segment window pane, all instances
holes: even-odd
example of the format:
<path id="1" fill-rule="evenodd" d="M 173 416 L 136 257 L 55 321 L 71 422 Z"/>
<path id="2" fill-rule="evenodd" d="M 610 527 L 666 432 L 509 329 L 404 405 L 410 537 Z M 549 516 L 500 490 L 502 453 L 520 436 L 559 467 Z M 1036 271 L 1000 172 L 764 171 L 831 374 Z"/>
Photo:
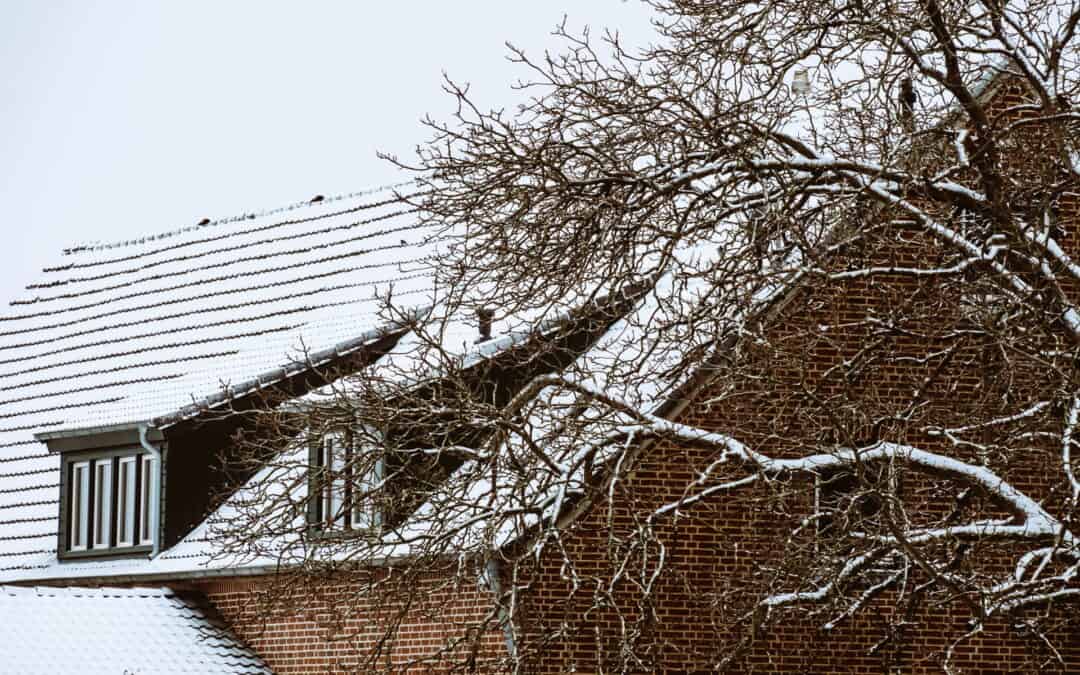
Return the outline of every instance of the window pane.
<path id="1" fill-rule="evenodd" d="M 330 467 L 331 473 L 327 480 L 324 496 L 325 503 L 324 510 L 327 525 L 343 525 L 345 515 L 344 511 L 345 493 L 345 463 L 344 446 L 339 437 L 331 436 L 324 440 L 326 456 L 330 461 Z"/>
<path id="2" fill-rule="evenodd" d="M 136 497 L 135 490 L 136 456 L 120 458 L 118 466 L 117 520 L 117 546 L 130 546 L 134 544 L 135 519 L 135 505 Z"/>
<path id="3" fill-rule="evenodd" d="M 110 545 L 112 496 L 112 483 L 111 476 L 112 460 L 100 460 L 94 463 L 95 471 L 94 548 L 105 548 Z"/>
<path id="4" fill-rule="evenodd" d="M 380 526 L 381 515 L 372 494 L 381 483 L 383 470 L 381 460 L 370 467 L 366 461 L 358 468 L 358 460 L 354 455 L 351 433 L 328 433 L 322 437 L 311 455 L 315 505 L 312 511 L 313 523 L 319 523 L 325 529 L 337 528 L 341 529 L 348 528 L 366 530 Z M 365 475 L 358 475 L 361 469 Z"/>
<path id="5" fill-rule="evenodd" d="M 358 529 L 371 529 L 380 526 L 380 514 L 375 497 L 373 493 L 382 479 L 383 467 L 382 460 L 377 460 L 371 470 L 360 475 L 354 483 L 353 494 L 352 527 Z"/>
<path id="6" fill-rule="evenodd" d="M 320 469 L 320 512 L 322 522 L 328 524 L 333 522 L 333 514 L 331 510 L 331 487 L 332 477 L 331 444 L 329 439 L 324 438 L 320 443 L 320 458 L 321 462 Z"/>
<path id="7" fill-rule="evenodd" d="M 152 499 L 152 490 L 156 465 L 154 458 L 150 455 L 143 455 L 141 463 L 140 528 L 140 544 L 148 545 L 153 543 L 152 521 L 151 514 L 156 507 L 156 499 Z"/>
<path id="8" fill-rule="evenodd" d="M 82 462 L 73 465 L 71 496 L 70 545 L 70 550 L 85 550 L 87 546 L 89 499 L 89 462 Z"/>
<path id="9" fill-rule="evenodd" d="M 319 524 L 325 521 L 325 513 L 323 501 L 323 482 L 326 478 L 325 465 L 326 467 L 325 444 L 320 440 L 316 446 L 312 458 L 312 465 L 309 469 L 311 473 L 311 479 L 309 483 L 309 489 L 311 493 L 311 500 L 314 506 L 311 516 L 312 524 Z"/>

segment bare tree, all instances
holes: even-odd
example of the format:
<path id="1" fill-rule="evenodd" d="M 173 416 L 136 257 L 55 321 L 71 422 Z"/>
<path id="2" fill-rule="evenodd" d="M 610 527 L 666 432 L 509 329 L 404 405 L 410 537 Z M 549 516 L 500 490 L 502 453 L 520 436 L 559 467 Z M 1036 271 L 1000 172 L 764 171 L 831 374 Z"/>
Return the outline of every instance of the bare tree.
<path id="1" fill-rule="evenodd" d="M 465 620 L 442 656 L 463 669 L 473 667 L 492 631 L 508 631 L 518 651 L 492 667 L 516 668 L 607 612 L 615 634 L 591 667 L 621 671 L 663 666 L 664 600 L 679 593 L 673 538 L 688 519 L 706 529 L 736 514 L 769 513 L 769 527 L 746 529 L 733 543 L 758 552 L 753 565 L 718 564 L 741 581 L 735 590 L 713 580 L 702 594 L 714 635 L 674 662 L 736 667 L 788 618 L 831 631 L 885 606 L 890 619 L 871 649 L 894 665 L 930 606 L 960 618 L 936 658 L 947 672 L 964 643 L 997 624 L 1036 645 L 1041 666 L 1075 668 L 1066 626 L 1080 592 L 1076 427 L 1080 414 L 1080 222 L 1074 142 L 1079 6 L 1063 2 L 886 2 L 655 0 L 658 41 L 643 51 L 624 48 L 617 35 L 561 34 L 566 50 L 536 59 L 510 47 L 524 74 L 520 108 L 486 112 L 455 82 L 445 88 L 460 104 L 453 120 L 427 122 L 433 135 L 411 163 L 418 190 L 404 197 L 455 240 L 436 270 L 440 295 L 397 353 L 326 388 L 321 400 L 276 407 L 240 445 L 264 467 L 218 530 L 229 555 L 277 555 L 295 580 L 329 572 L 365 578 L 342 605 L 385 617 L 383 639 L 368 655 L 385 666 L 399 616 L 423 608 L 416 593 L 480 582 L 499 602 Z M 308 443 L 348 430 L 349 463 L 330 466 L 318 480 L 349 479 L 349 504 L 377 503 L 381 519 L 362 536 L 336 536 L 304 519 L 323 492 L 307 490 Z M 446 334 L 480 309 L 493 310 L 499 327 L 518 332 L 482 353 L 449 349 Z M 678 457 L 661 489 L 642 490 L 641 476 Z M 543 565 L 555 565 L 565 596 L 541 590 Z"/>

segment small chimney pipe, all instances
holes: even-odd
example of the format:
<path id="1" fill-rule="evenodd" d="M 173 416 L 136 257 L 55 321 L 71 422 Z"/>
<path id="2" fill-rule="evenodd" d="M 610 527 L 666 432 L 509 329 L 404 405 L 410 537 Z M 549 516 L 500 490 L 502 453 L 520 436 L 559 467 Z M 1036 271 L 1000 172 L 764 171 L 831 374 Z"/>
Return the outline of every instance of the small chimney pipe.
<path id="1" fill-rule="evenodd" d="M 491 339 L 492 333 L 492 325 L 494 316 L 494 312 L 491 308 L 481 307 L 476 310 L 478 323 L 479 335 L 477 342 L 483 342 Z"/>

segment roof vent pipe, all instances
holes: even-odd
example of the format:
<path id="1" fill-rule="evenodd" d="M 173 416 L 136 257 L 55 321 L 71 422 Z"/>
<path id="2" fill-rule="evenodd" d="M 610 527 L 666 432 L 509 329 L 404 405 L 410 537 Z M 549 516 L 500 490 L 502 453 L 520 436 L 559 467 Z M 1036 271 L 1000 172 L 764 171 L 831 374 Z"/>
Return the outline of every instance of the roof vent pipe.
<path id="1" fill-rule="evenodd" d="M 482 307 L 476 310 L 478 323 L 479 335 L 476 342 L 483 342 L 491 339 L 492 335 L 492 326 L 494 314 L 493 309 Z"/>

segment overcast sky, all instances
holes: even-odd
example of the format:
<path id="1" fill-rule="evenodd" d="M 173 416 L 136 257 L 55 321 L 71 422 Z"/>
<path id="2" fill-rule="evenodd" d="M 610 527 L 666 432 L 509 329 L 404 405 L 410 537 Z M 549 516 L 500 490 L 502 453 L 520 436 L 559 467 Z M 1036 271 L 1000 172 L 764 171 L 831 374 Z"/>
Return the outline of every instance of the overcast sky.
<path id="1" fill-rule="evenodd" d="M 43 265 L 57 263 L 62 247 L 91 240 L 112 241 L 289 202 L 372 187 L 396 180 L 392 169 L 374 156 L 377 149 L 406 155 L 426 136 L 418 121 L 426 113 L 444 117 L 452 109 L 450 99 L 439 91 L 442 72 L 471 83 L 481 102 L 508 105 L 519 96 L 509 86 L 521 71 L 506 63 L 506 39 L 536 54 L 558 45 L 549 32 L 565 13 L 572 27 L 617 28 L 631 45 L 650 40 L 649 11 L 638 2 L 615 0 L 398 0 L 394 2 L 288 2 L 248 1 L 121 2 L 0 0 L 0 210 L 4 235 L 0 249 L 0 303 L 15 298 Z"/>

